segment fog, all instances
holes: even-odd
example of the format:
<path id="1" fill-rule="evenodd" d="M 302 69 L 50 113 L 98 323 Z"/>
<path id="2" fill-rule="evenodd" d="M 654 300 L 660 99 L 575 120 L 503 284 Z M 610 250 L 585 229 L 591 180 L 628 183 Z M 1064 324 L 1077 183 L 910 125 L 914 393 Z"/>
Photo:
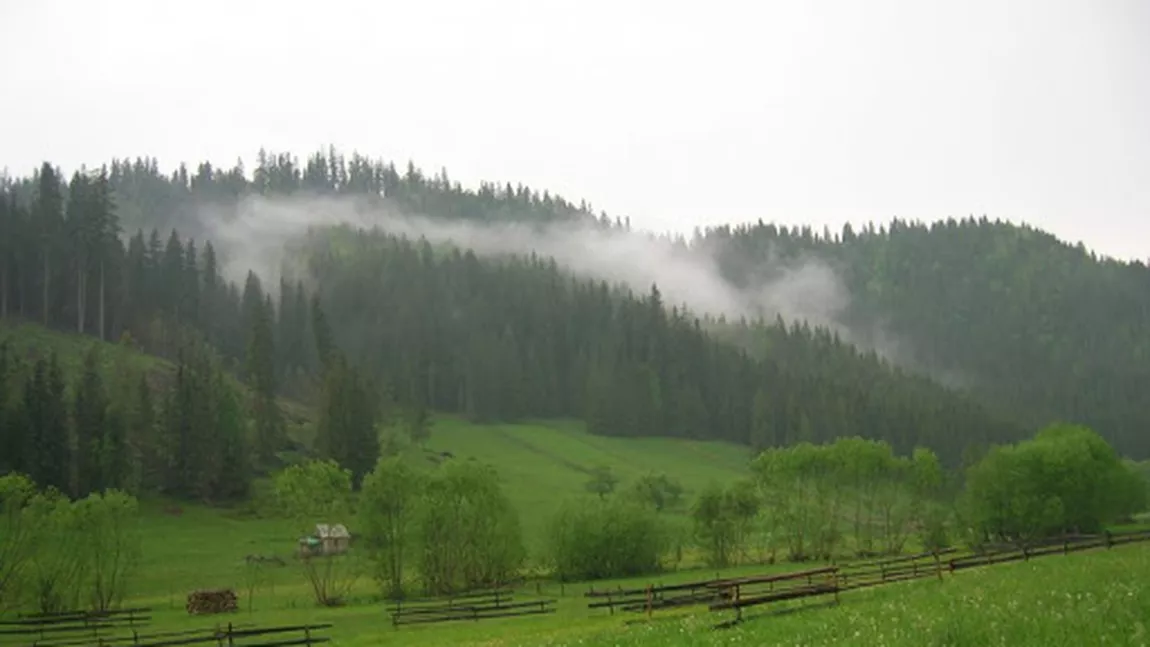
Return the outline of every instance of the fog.
<path id="1" fill-rule="evenodd" d="M 786 263 L 774 258 L 763 259 L 758 274 L 766 278 L 749 289 L 739 289 L 722 277 L 714 249 L 692 246 L 643 231 L 608 230 L 589 224 L 556 223 L 552 225 L 447 221 L 403 212 L 386 202 L 371 205 L 355 199 L 318 197 L 266 198 L 258 196 L 245 198 L 235 211 L 226 212 L 205 207 L 199 215 L 216 247 L 227 279 L 241 282 L 250 268 L 265 281 L 278 282 L 281 273 L 293 263 L 285 248 L 315 227 L 348 225 L 441 244 L 450 243 L 485 257 L 535 254 L 554 259 L 564 270 L 581 277 L 627 286 L 636 293 L 645 294 L 656 284 L 668 306 L 684 305 L 696 315 L 757 318 L 781 316 L 787 320 L 804 320 L 833 329 L 849 338 L 856 338 L 841 321 L 851 299 L 847 289 L 833 268 L 816 258 L 807 258 Z"/>

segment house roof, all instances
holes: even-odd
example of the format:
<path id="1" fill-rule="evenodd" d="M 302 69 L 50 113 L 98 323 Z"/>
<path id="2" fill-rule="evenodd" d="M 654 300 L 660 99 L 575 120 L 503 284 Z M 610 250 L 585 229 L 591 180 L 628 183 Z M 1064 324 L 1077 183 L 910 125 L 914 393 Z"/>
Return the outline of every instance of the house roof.
<path id="1" fill-rule="evenodd" d="M 320 538 L 331 538 L 335 539 L 346 538 L 350 538 L 350 535 L 346 527 L 342 524 L 316 524 L 316 536 Z"/>

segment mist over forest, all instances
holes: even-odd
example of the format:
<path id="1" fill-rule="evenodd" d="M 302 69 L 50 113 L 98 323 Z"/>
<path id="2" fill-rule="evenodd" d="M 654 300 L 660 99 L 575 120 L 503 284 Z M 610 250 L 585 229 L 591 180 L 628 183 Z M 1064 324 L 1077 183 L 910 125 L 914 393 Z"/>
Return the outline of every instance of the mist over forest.
<path id="1" fill-rule="evenodd" d="M 269 391 L 306 399 L 317 391 L 323 343 L 342 350 L 350 363 L 400 407 L 428 407 L 490 421 L 561 415 L 584 419 L 596 434 L 719 438 L 761 447 L 803 439 L 828 440 L 851 433 L 888 440 L 901 449 L 924 443 L 953 463 L 970 449 L 1026 436 L 1025 430 L 1055 421 L 1088 423 L 1130 457 L 1145 456 L 1148 415 L 1137 398 L 1150 384 L 1150 345 L 1141 333 L 1150 323 L 1147 267 L 1105 258 L 1036 229 L 981 217 L 926 223 L 901 220 L 833 231 L 761 222 L 697 230 L 691 238 L 634 230 L 626 220 L 530 187 L 488 183 L 466 190 L 442 171 L 435 175 L 331 149 L 303 158 L 261 151 L 253 172 L 201 164 L 163 171 L 155 159 L 119 160 L 66 178 L 50 164 L 5 182 L 4 313 L 118 339 L 126 332 L 147 351 L 175 358 L 181 335 L 191 330 L 237 367 L 248 361 L 252 320 L 265 315 L 272 334 Z M 321 322 L 331 340 L 312 341 Z M 37 253 L 46 240 L 58 254 Z M 98 284 L 76 262 L 99 274 Z"/>

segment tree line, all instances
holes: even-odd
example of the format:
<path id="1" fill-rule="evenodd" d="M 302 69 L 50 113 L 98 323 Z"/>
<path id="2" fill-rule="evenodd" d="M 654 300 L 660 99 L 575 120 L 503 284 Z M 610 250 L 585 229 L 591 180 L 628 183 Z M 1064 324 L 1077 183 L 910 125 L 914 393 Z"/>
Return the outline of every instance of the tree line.
<path id="1" fill-rule="evenodd" d="M 738 564 L 840 560 L 904 554 L 911 546 L 927 550 L 1006 543 L 1024 548 L 1045 537 L 1071 533 L 1097 533 L 1146 509 L 1150 484 L 1143 467 L 1123 460 L 1105 440 L 1087 427 L 1055 424 L 1018 443 L 995 446 L 964 470 L 946 470 L 932 451 L 921 447 L 900 455 L 886 442 L 854 437 L 768 449 L 757 455 L 748 477 L 685 494 L 672 475 L 647 474 L 621 488 L 608 469 L 596 470 L 588 482 L 587 494 L 562 499 L 548 520 L 543 544 L 536 554 L 526 552 L 518 517 L 492 468 L 475 462 L 448 462 L 424 471 L 398 456 L 382 458 L 355 492 L 351 472 L 330 461 L 316 461 L 289 468 L 275 477 L 275 489 L 282 511 L 299 520 L 301 532 L 317 519 L 356 519 L 355 541 L 349 553 L 304 559 L 304 570 L 320 604 L 337 604 L 357 577 L 372 576 L 385 596 L 394 599 L 417 593 L 447 594 L 507 584 L 523 576 L 529 566 L 562 581 L 581 581 L 655 574 L 682 564 L 687 553 L 717 569 Z"/>
<path id="2" fill-rule="evenodd" d="M 443 172 L 429 178 L 411 164 L 402 174 L 393 165 L 331 150 L 311 155 L 303 165 L 289 155 L 263 153 L 249 181 L 241 164 L 225 172 L 205 164 L 163 175 L 154 160 L 116 160 L 107 168 L 75 174 L 67 185 L 49 163 L 29 177 L 5 180 L 0 224 L 0 295 L 5 314 L 117 339 L 127 332 L 147 351 L 175 360 L 190 330 L 219 350 L 224 367 L 241 376 L 256 397 L 244 400 L 245 415 L 253 419 L 255 464 L 269 464 L 286 439 L 277 395 L 341 409 L 340 384 L 416 409 L 437 408 L 487 420 L 563 415 L 585 418 L 593 433 L 717 438 L 766 447 L 852 435 L 889 440 L 899 451 L 927 445 L 948 465 L 957 464 L 968 447 L 1018 439 L 1060 410 L 1072 421 L 1092 412 L 1100 427 L 1107 436 L 1142 415 L 1129 397 L 1119 407 L 1102 406 L 1142 378 L 1069 393 L 1070 381 L 1061 386 L 1061 408 L 1051 410 L 1023 392 L 1061 373 L 1048 363 L 1025 381 L 1015 344 L 992 351 L 960 325 L 932 340 L 955 361 L 916 358 L 924 367 L 960 371 L 962 358 L 974 354 L 990 363 L 1011 356 L 1012 390 L 978 388 L 979 399 L 948 390 L 847 344 L 825 329 L 780 321 L 713 322 L 664 303 L 656 285 L 647 294 L 633 294 L 610 285 L 572 279 L 546 258 L 481 260 L 468 253 L 369 232 L 321 232 L 300 249 L 305 276 L 267 287 L 251 272 L 241 286 L 223 280 L 213 243 L 188 234 L 205 232 L 198 214 L 205 204 L 227 212 L 245 195 L 288 195 L 299 192 L 384 198 L 435 217 L 538 222 L 565 219 L 626 227 L 556 196 L 520 187 L 485 184 L 466 191 Z M 959 263 L 965 250 L 1002 237 L 1006 249 L 1035 247 L 1039 234 L 1014 236 L 1012 228 L 979 221 L 923 229 L 896 221 L 890 228 L 833 234 L 767 225 L 707 230 L 691 244 L 715 247 L 726 275 L 738 285 L 753 281 L 768 248 L 792 255 L 812 249 L 840 264 L 858 300 L 850 316 L 860 320 L 909 306 L 911 290 L 933 298 L 932 321 L 953 324 L 955 308 L 937 300 L 955 290 L 906 278 L 919 263 Z M 344 421 L 342 428 L 358 429 L 387 412 L 360 407 L 359 422 Z M 1003 309 L 985 300 L 957 311 L 986 317 Z M 348 365 L 325 361 L 324 343 L 347 351 Z M 1137 436 L 1117 431 L 1119 448 L 1137 455 Z M 1014 329 L 1025 320 L 1025 300 L 1015 300 Z M 909 236 L 915 240 L 879 254 L 886 241 Z M 322 451 L 361 456 L 334 441 Z M 1113 277 L 1139 276 L 1133 268 L 1108 270 Z M 152 225 L 127 236 L 121 224 Z M 968 280 L 965 295 L 977 296 L 982 289 Z M 370 469 L 370 457 L 354 469 L 360 477 Z M 992 272 L 985 283 L 1011 285 Z M 157 223 L 180 225 L 163 236 Z M 931 254 L 914 250 L 927 245 L 943 246 Z M 328 330 L 316 332 L 317 311 Z"/>
<path id="3" fill-rule="evenodd" d="M 1019 226 L 982 216 L 926 223 L 895 218 L 885 225 L 817 231 L 809 227 L 789 227 L 768 223 L 717 227 L 699 232 L 692 244 L 713 250 L 726 277 L 738 286 L 760 281 L 767 267 L 763 259 L 815 257 L 834 266 L 853 297 L 843 321 L 859 331 L 879 322 L 887 332 L 905 343 L 900 361 L 916 370 L 967 385 L 979 400 L 1000 410 L 1032 429 L 1061 419 L 1095 428 L 1126 456 L 1150 457 L 1150 440 L 1143 431 L 1150 423 L 1150 411 L 1142 405 L 1140 394 L 1150 389 L 1150 272 L 1143 261 L 1124 262 L 1104 257 L 1029 226 Z"/>
<path id="4" fill-rule="evenodd" d="M 194 463 L 209 468 L 248 453 L 254 466 L 274 466 L 276 452 L 288 442 L 277 396 L 290 395 L 319 408 L 317 449 L 364 477 L 377 454 L 370 426 L 399 409 L 459 411 L 481 421 L 557 416 L 584 417 L 593 433 L 635 436 L 658 435 L 727 440 L 765 447 L 851 435 L 889 439 L 901 452 L 919 444 L 934 448 L 948 464 L 957 463 L 965 446 L 1022 437 L 1022 427 L 964 397 L 855 349 L 827 331 L 781 320 L 734 323 L 746 343 L 734 346 L 710 334 L 715 324 L 664 302 L 656 285 L 646 295 L 568 276 L 549 259 L 526 257 L 482 261 L 469 252 L 363 231 L 314 232 L 297 253 L 307 275 L 269 287 L 250 271 L 242 286 L 223 280 L 213 243 L 142 228 L 121 243 L 119 214 L 140 209 L 145 192 L 152 209 L 189 209 L 193 199 L 222 201 L 236 196 L 220 187 L 264 192 L 297 190 L 277 177 L 297 177 L 288 159 L 265 156 L 252 183 L 240 185 L 238 173 L 159 176 L 153 165 L 119 163 L 92 173 L 77 173 L 66 188 L 48 163 L 30 180 L 9 183 L 1 223 L 27 244 L 4 247 L 5 295 L 14 305 L 9 314 L 114 339 L 126 334 L 147 351 L 178 362 L 189 338 L 199 338 L 220 352 L 219 366 L 241 377 L 247 388 L 239 408 L 251 423 L 250 451 Z M 442 206 L 441 214 L 481 218 L 594 218 L 586 210 L 546 194 L 487 186 L 469 193 L 442 178 L 427 180 L 411 167 L 403 177 L 382 166 L 354 163 L 346 178 L 323 190 L 381 192 L 392 198 Z M 168 483 L 170 491 L 212 497 L 238 488 Z M 105 196 L 82 209 L 72 206 L 71 194 Z M 65 233 L 84 230 L 104 232 L 80 238 Z M 88 252 L 58 256 L 68 245 Z M 209 444 L 208 434 L 184 433 Z"/>
<path id="5" fill-rule="evenodd" d="M 124 349 L 89 346 L 71 382 L 66 380 L 59 356 L 51 350 L 30 361 L 11 352 L 7 341 L 0 340 L 0 472 L 26 475 L 37 488 L 51 488 L 76 498 L 111 489 L 133 492 L 152 491 L 178 497 L 212 501 L 234 500 L 246 496 L 253 475 L 252 444 L 239 386 L 221 367 L 217 354 L 203 342 L 188 341 L 170 372 L 150 373 L 132 366 Z"/>
<path id="6" fill-rule="evenodd" d="M 55 488 L 39 488 L 28 478 L 18 474 L 0 475 L 0 612 L 30 608 L 45 614 L 84 609 L 104 611 L 119 605 L 128 593 L 139 562 L 141 543 L 136 498 L 114 489 L 91 493 L 82 498 L 72 499 Z"/>

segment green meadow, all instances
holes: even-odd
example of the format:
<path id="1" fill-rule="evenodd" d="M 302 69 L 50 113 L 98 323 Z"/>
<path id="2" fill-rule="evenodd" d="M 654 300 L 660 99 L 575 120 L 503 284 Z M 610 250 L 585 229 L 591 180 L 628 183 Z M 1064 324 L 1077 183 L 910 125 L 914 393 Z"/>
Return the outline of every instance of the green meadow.
<path id="1" fill-rule="evenodd" d="M 266 568 L 267 577 L 248 595 L 242 557 L 249 552 L 290 551 L 290 528 L 280 521 L 241 519 L 216 510 L 189 507 L 177 518 L 150 503 L 146 515 L 145 557 L 130 605 L 152 606 L 155 630 L 210 627 L 219 622 L 276 625 L 331 622 L 332 645 L 588 645 L 875 645 L 940 646 L 981 645 L 1144 645 L 1150 642 L 1150 586 L 1150 546 L 1140 544 L 966 570 L 953 575 L 843 593 L 839 605 L 827 606 L 820 602 L 780 604 L 767 611 L 750 611 L 745 622 L 730 629 L 715 629 L 714 624 L 731 618 L 730 612 L 710 613 L 703 607 L 656 613 L 649 622 L 640 614 L 610 614 L 604 609 L 587 609 L 587 583 L 528 582 L 517 589 L 516 599 L 557 598 L 557 613 L 541 616 L 394 628 L 372 580 L 361 577 L 345 608 L 316 608 L 298 566 L 289 559 L 286 566 Z M 183 608 L 184 598 L 191 589 L 234 587 L 240 596 L 240 612 L 221 616 L 190 617 Z M 681 582 L 716 576 L 712 570 L 684 570 L 651 577 L 594 583 L 595 588 Z M 724 576 L 804 568 L 797 565 L 744 566 L 721 572 Z"/>
<path id="2" fill-rule="evenodd" d="M 366 572 L 359 576 L 343 607 L 317 608 L 299 565 L 292 559 L 299 528 L 276 515 L 267 478 L 257 480 L 251 500 L 228 507 L 206 507 L 147 497 L 141 500 L 142 558 L 125 605 L 152 607 L 152 632 L 212 627 L 217 623 L 248 623 L 262 626 L 330 622 L 333 646 L 402 645 L 727 645 L 1043 645 L 1144 645 L 1150 642 L 1150 586 L 1150 545 L 1135 545 L 964 571 L 951 576 L 844 593 L 838 605 L 792 603 L 749 614 L 749 621 L 730 629 L 713 628 L 731 614 L 708 612 L 705 607 L 658 613 L 649 622 L 640 614 L 611 615 L 605 610 L 587 608 L 587 583 L 566 583 L 530 578 L 516 590 L 516 599 L 557 598 L 556 614 L 393 628 L 378 586 Z M 579 421 L 535 421 L 518 424 L 475 424 L 449 416 L 436 416 L 426 447 L 406 450 L 411 463 L 430 469 L 439 461 L 482 461 L 495 467 L 522 522 L 531 567 L 545 564 L 547 525 L 559 503 L 568 498 L 592 496 L 585 489 L 593 471 L 606 466 L 618 478 L 620 490 L 645 473 L 666 474 L 680 481 L 686 503 L 712 481 L 725 484 L 748 474 L 749 450 L 731 444 L 670 439 L 625 439 L 590 435 Z M 91 341 L 26 325 L 0 327 L 0 340 L 8 339 L 16 353 L 30 359 L 56 350 L 66 374 L 73 375 Z M 715 577 L 807 568 L 811 565 L 747 565 L 718 572 L 698 567 L 702 559 L 687 546 L 680 559 L 661 575 L 628 580 L 594 582 L 595 588 L 665 584 Z M 231 588 L 239 594 L 240 611 L 220 616 L 188 616 L 183 604 L 193 590 Z M 126 368 L 160 378 L 172 368 L 168 362 L 119 346 L 103 345 L 106 369 Z M 285 401 L 293 436 L 307 444 L 311 425 L 308 407 Z M 245 563 L 246 555 L 280 556 L 286 564 L 251 569 Z M 690 523 L 683 505 L 666 513 L 686 538 Z M 343 520 L 355 533 L 356 518 Z"/>

